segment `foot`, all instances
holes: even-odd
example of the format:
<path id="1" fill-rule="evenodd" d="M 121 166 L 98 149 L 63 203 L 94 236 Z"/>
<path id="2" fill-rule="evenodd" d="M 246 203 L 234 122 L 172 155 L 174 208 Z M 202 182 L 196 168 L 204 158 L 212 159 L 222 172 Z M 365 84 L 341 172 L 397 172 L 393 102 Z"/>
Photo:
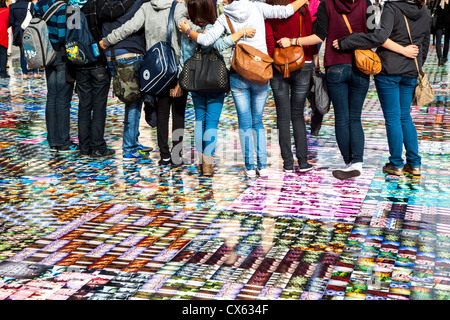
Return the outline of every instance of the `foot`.
<path id="1" fill-rule="evenodd" d="M 132 161 L 139 160 L 147 158 L 144 154 L 138 151 L 133 151 L 135 152 L 124 153 L 123 156 L 123 160 L 126 161 Z"/>
<path id="2" fill-rule="evenodd" d="M 171 164 L 171 159 L 169 158 L 167 159 L 160 159 L 158 163 L 161 166 L 166 166 Z"/>
<path id="3" fill-rule="evenodd" d="M 60 147 L 58 147 L 58 152 L 68 153 L 73 152 L 79 152 L 79 146 L 76 144 L 72 142 L 67 145 Z"/>
<path id="4" fill-rule="evenodd" d="M 79 156 L 84 157 L 90 157 L 92 155 L 92 151 L 90 150 L 86 151 L 80 150 L 79 155 Z"/>
<path id="5" fill-rule="evenodd" d="M 268 172 L 267 168 L 264 168 L 260 169 L 256 169 L 256 174 L 261 178 L 267 178 L 268 176 Z"/>
<path id="6" fill-rule="evenodd" d="M 154 149 L 151 147 L 144 146 L 140 144 L 139 143 L 137 150 L 138 150 L 145 153 L 151 152 Z"/>
<path id="7" fill-rule="evenodd" d="M 332 173 L 335 178 L 342 180 L 344 180 L 355 177 L 360 176 L 362 172 L 362 162 L 358 162 L 358 163 L 347 164 L 346 166 L 340 169 L 335 170 L 334 169 Z"/>
<path id="8" fill-rule="evenodd" d="M 414 167 L 412 166 L 408 163 L 406 163 L 403 168 L 403 172 L 406 173 L 408 173 L 414 175 L 421 175 L 421 168 L 419 167 Z"/>
<path id="9" fill-rule="evenodd" d="M 384 165 L 382 170 L 384 171 L 382 172 L 387 174 L 394 175 L 400 175 L 403 173 L 403 169 L 402 167 L 398 168 L 393 165 L 393 164 L 389 162 Z"/>
<path id="10" fill-rule="evenodd" d="M 293 173 L 294 171 L 294 170 L 293 166 L 289 167 L 283 167 L 283 171 L 286 173 Z"/>
<path id="11" fill-rule="evenodd" d="M 112 156 L 115 154 L 115 150 L 106 148 L 104 151 L 95 150 L 92 155 L 95 158 L 111 157 Z"/>
<path id="12" fill-rule="evenodd" d="M 299 167 L 298 171 L 302 173 L 310 171 L 313 169 L 313 165 L 309 163 L 305 164 L 307 165 L 303 165 Z"/>
<path id="13" fill-rule="evenodd" d="M 245 176 L 249 178 L 252 178 L 256 177 L 256 170 L 252 169 L 248 169 L 244 168 L 244 172 Z"/>

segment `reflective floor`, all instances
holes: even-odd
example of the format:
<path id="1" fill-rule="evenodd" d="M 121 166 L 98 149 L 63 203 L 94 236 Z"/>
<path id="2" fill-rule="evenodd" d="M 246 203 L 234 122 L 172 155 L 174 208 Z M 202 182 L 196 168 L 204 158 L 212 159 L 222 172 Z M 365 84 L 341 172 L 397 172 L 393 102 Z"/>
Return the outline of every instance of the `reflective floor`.
<path id="1" fill-rule="evenodd" d="M 191 162 L 178 169 L 160 168 L 155 130 L 141 118 L 141 143 L 155 148 L 148 159 L 134 162 L 123 161 L 121 153 L 124 106 L 115 98 L 109 95 L 105 138 L 116 151 L 115 157 L 100 160 L 50 152 L 47 144 L 44 114 L 46 87 L 44 78 L 23 81 L 16 57 L 10 61 L 11 80 L 0 85 L 0 299 L 11 300 L 143 299 L 234 300 L 280 299 L 311 300 L 450 300 L 450 173 L 449 66 L 439 67 L 432 47 L 425 68 L 436 94 L 436 102 L 424 107 L 413 107 L 411 111 L 417 128 L 423 165 L 421 176 L 392 176 L 383 174 L 381 169 L 388 157 L 384 123 L 373 81 L 362 113 L 366 140 L 364 171 L 360 177 L 345 181 L 335 180 L 330 171 L 343 165 L 334 136 L 333 111 L 326 115 L 319 136 L 309 136 L 310 161 L 316 168 L 308 173 L 284 174 L 276 136 L 276 115 L 271 93 L 264 114 L 269 146 L 269 179 L 245 179 L 237 132 L 237 118 L 232 98 L 227 97 L 220 123 L 216 173 L 212 179 L 197 175 L 193 142 L 194 112 L 190 98 L 186 113 L 186 156 Z M 71 133 L 76 143 L 77 96 L 72 101 Z M 310 108 L 306 106 L 306 115 L 309 120 Z"/>

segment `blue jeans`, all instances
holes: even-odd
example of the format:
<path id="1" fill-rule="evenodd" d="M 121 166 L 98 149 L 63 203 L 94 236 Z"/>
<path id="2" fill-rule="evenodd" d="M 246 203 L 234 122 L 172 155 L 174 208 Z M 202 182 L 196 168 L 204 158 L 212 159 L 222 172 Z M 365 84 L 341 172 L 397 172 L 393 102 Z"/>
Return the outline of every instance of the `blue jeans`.
<path id="1" fill-rule="evenodd" d="M 70 144 L 70 108 L 73 92 L 73 83 L 66 83 L 66 64 L 62 60 L 61 53 L 58 53 L 56 59 L 52 65 L 46 67 L 45 71 L 47 86 L 47 96 L 45 114 L 47 133 L 47 140 L 50 147 L 63 146 Z"/>
<path id="2" fill-rule="evenodd" d="M 20 50 L 20 63 L 22 71 L 22 74 L 26 75 L 28 72 L 28 66 L 22 48 Z M 32 69 L 32 71 L 35 75 L 38 71 L 38 69 Z"/>
<path id="3" fill-rule="evenodd" d="M 338 64 L 327 67 L 326 76 L 328 91 L 334 109 L 335 117 L 335 131 L 337 143 L 345 163 L 347 164 L 352 163 L 363 162 L 364 146 L 364 133 L 361 121 L 361 115 L 363 106 L 369 86 L 370 79 L 369 75 L 364 74 L 355 67 L 350 64 Z"/>
<path id="4" fill-rule="evenodd" d="M 217 141 L 217 130 L 220 117 L 222 111 L 225 94 L 200 94 L 192 93 L 192 97 L 194 106 L 196 120 L 194 134 L 194 138 L 196 146 L 198 152 L 210 156 L 214 154 Z"/>
<path id="5" fill-rule="evenodd" d="M 255 145 L 257 157 L 257 168 L 262 169 L 267 168 L 267 151 L 265 131 L 263 123 L 263 113 L 266 102 L 268 96 L 269 84 L 262 86 L 249 81 L 241 76 L 237 72 L 230 75 L 230 85 L 238 116 L 239 132 L 240 142 L 246 169 L 251 170 L 255 170 L 254 151 L 254 145 Z"/>
<path id="6" fill-rule="evenodd" d="M 139 134 L 140 136 L 139 128 L 143 99 L 141 101 L 131 104 L 124 106 L 128 109 L 126 113 L 127 117 L 124 121 L 123 137 L 122 146 L 124 154 L 134 152 L 136 151 L 139 145 Z M 118 63 L 133 65 L 136 71 L 138 70 L 142 62 L 143 58 L 142 56 L 137 56 L 137 57 L 118 59 L 117 62 Z M 114 64 L 110 61 L 108 61 L 108 64 L 111 75 L 113 78 L 115 73 L 115 68 Z"/>
<path id="7" fill-rule="evenodd" d="M 78 133 L 80 152 L 87 153 L 94 151 L 104 152 L 107 147 L 104 137 L 106 114 L 107 98 L 110 86 L 110 76 L 105 67 L 101 66 L 89 69 L 77 68 L 76 73 L 76 87 L 79 99 L 78 114 Z"/>
<path id="8" fill-rule="evenodd" d="M 277 127 L 279 135 L 279 143 L 285 169 L 292 169 L 294 164 L 291 140 L 291 121 L 292 123 L 296 155 L 300 166 L 307 165 L 308 148 L 307 143 L 306 126 L 304 116 L 304 110 L 306 98 L 310 88 L 310 80 L 312 76 L 312 63 L 307 63 L 299 70 L 290 73 L 290 77 L 286 78 L 274 68 L 273 80 L 270 81 L 276 106 L 277 118 Z"/>
<path id="9" fill-rule="evenodd" d="M 410 114 L 410 109 L 415 88 L 417 84 L 417 78 L 413 77 L 409 77 L 386 75 L 378 75 L 374 77 L 378 95 L 384 116 L 388 143 L 390 155 L 389 160 L 393 166 L 399 168 L 404 165 L 402 154 L 404 144 L 406 151 L 406 160 L 412 167 L 420 167 L 421 163 L 421 158 L 418 153 L 418 139 L 416 129 Z"/>

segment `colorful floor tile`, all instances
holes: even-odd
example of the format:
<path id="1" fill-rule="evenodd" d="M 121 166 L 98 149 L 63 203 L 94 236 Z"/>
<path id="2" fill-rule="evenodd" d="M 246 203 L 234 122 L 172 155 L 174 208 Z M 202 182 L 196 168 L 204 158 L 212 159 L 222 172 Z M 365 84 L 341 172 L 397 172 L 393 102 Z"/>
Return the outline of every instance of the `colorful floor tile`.
<path id="1" fill-rule="evenodd" d="M 147 159 L 130 163 L 122 160 L 121 151 L 124 107 L 115 97 L 109 95 L 105 136 L 109 146 L 118 151 L 114 157 L 101 160 L 51 153 L 46 142 L 45 115 L 46 86 L 43 78 L 22 80 L 17 58 L 10 60 L 10 80 L 0 85 L 0 300 L 244 300 L 251 301 L 286 300 L 450 300 L 450 115 L 448 65 L 438 68 L 435 51 L 432 46 L 425 68 L 436 94 L 436 102 L 423 107 L 412 107 L 411 112 L 417 128 L 423 165 L 421 176 L 392 176 L 383 174 L 381 169 L 388 157 L 384 121 L 375 89 L 372 82 L 363 110 L 363 122 L 366 141 L 364 171 L 360 177 L 345 181 L 336 180 L 330 172 L 342 163 L 335 139 L 333 111 L 326 115 L 319 136 L 308 136 L 310 159 L 315 168 L 307 173 L 283 173 L 276 132 L 276 113 L 271 93 L 265 110 L 264 119 L 267 130 L 269 155 L 269 177 L 265 179 L 245 179 L 237 131 L 237 118 L 232 97 L 227 95 L 219 127 L 219 140 L 216 153 L 216 174 L 211 178 L 198 176 L 194 161 L 196 154 L 193 141 L 194 113 L 191 98 L 186 109 L 185 155 L 190 163 L 176 169 L 158 167 L 156 132 L 141 119 L 141 143 L 156 148 Z M 78 99 L 74 95 L 71 111 L 71 133 L 75 143 Z M 306 118 L 311 116 L 306 106 Z"/>

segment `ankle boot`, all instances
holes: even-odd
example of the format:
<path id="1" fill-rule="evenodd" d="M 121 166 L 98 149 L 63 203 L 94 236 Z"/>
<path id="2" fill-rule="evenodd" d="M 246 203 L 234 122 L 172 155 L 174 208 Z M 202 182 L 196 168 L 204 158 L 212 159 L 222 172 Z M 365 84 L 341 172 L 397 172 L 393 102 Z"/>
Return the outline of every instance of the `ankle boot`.
<path id="1" fill-rule="evenodd" d="M 214 173 L 214 167 L 213 160 L 213 156 L 209 156 L 203 155 L 203 175 L 208 176 L 212 176 Z"/>
<path id="2" fill-rule="evenodd" d="M 198 153 L 198 159 L 197 170 L 199 174 L 203 174 L 203 155 L 202 153 Z"/>

